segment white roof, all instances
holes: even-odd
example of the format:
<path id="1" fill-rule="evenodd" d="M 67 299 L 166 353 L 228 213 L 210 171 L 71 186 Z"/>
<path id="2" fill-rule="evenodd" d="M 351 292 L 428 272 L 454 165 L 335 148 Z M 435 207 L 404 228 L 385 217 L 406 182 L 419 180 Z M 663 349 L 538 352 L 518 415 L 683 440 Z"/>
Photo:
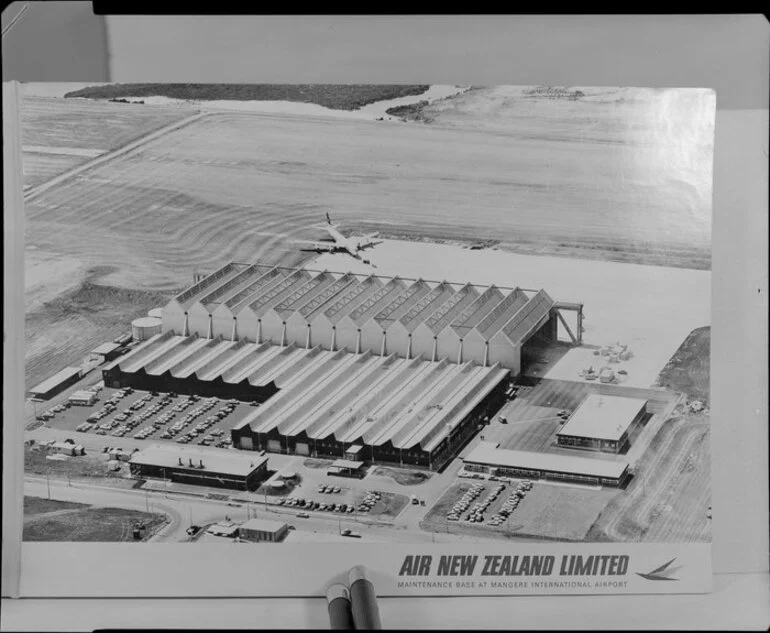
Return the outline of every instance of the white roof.
<path id="1" fill-rule="evenodd" d="M 132 325 L 138 327 L 151 327 L 158 326 L 162 325 L 162 319 L 157 317 L 149 316 L 140 317 L 132 321 Z"/>
<path id="2" fill-rule="evenodd" d="M 646 405 L 646 401 L 641 399 L 628 397 L 601 395 L 593 393 L 588 395 L 564 426 L 558 431 L 557 435 L 577 436 L 594 439 L 619 440 L 623 434 L 640 411 Z"/>
<path id="3" fill-rule="evenodd" d="M 64 381 L 81 372 L 80 367 L 66 367 L 42 382 L 30 390 L 30 393 L 39 393 L 44 394 L 56 387 Z"/>
<path id="4" fill-rule="evenodd" d="M 268 458 L 252 452 L 236 451 L 225 451 L 221 449 L 197 446 L 158 445 L 150 446 L 132 455 L 130 463 L 178 468 L 202 472 L 211 472 L 241 476 L 246 476 L 266 462 Z M 204 466 L 203 471 L 199 467 L 201 460 Z M 192 459 L 193 467 L 189 466 Z M 181 466 L 179 462 L 180 457 L 182 461 Z"/>
<path id="5" fill-rule="evenodd" d="M 279 532 L 285 529 L 288 525 L 284 522 L 276 521 L 256 518 L 252 518 L 240 526 L 240 530 L 249 530 L 273 533 Z"/>
<path id="6" fill-rule="evenodd" d="M 88 399 L 95 398 L 97 394 L 92 391 L 86 390 L 79 390 L 72 393 L 69 397 L 69 399 Z"/>
<path id="7" fill-rule="evenodd" d="M 496 448 L 494 444 L 482 441 L 470 454 L 463 458 L 464 462 L 469 462 L 494 466 L 500 466 L 533 470 L 618 479 L 628 467 L 628 462 L 544 453 L 520 451 Z"/>
<path id="8" fill-rule="evenodd" d="M 92 350 L 91 353 L 100 354 L 108 354 L 116 350 L 122 346 L 118 344 L 113 342 L 106 342 L 101 344 Z"/>
<path id="9" fill-rule="evenodd" d="M 364 465 L 364 462 L 360 461 L 354 461 L 342 459 L 338 459 L 333 462 L 331 466 L 335 468 L 357 469 Z"/>

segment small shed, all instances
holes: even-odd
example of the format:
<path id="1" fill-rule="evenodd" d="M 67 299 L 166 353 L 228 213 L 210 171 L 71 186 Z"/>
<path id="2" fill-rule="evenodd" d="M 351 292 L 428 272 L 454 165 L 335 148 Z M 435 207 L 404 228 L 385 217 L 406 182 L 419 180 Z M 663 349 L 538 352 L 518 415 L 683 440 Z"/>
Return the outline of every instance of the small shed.
<path id="1" fill-rule="evenodd" d="M 88 358 L 94 360 L 99 360 L 102 362 L 106 362 L 114 360 L 118 356 L 119 356 L 122 350 L 122 345 L 114 342 L 105 342 L 100 345 L 91 351 Z"/>
<path id="2" fill-rule="evenodd" d="M 346 449 L 344 455 L 344 460 L 355 461 L 360 461 L 362 456 L 363 446 L 361 445 L 352 445 Z"/>
<path id="3" fill-rule="evenodd" d="M 338 459 L 333 462 L 329 469 L 328 474 L 352 477 L 360 476 L 363 472 L 364 462 L 360 461 L 354 461 L 346 459 Z"/>
<path id="4" fill-rule="evenodd" d="M 284 522 L 254 518 L 241 525 L 238 531 L 238 536 L 243 539 L 255 542 L 279 542 L 288 532 L 288 525 Z"/>
<path id="5" fill-rule="evenodd" d="M 90 406 L 96 401 L 97 397 L 96 392 L 88 390 L 79 390 L 69 396 L 68 400 L 71 404 L 81 406 Z"/>

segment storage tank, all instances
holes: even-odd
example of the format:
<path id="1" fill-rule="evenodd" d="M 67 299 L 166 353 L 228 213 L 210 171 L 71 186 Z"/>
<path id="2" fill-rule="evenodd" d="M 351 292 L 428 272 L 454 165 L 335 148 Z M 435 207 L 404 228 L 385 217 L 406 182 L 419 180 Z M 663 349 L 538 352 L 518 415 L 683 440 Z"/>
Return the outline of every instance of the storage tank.
<path id="1" fill-rule="evenodd" d="M 132 336 L 134 340 L 141 341 L 146 340 L 162 332 L 162 321 L 160 318 L 147 316 L 136 319 L 132 323 Z"/>
<path id="2" fill-rule="evenodd" d="M 156 308 L 150 309 L 148 312 L 148 316 L 151 317 L 162 319 L 163 313 L 163 309 L 162 307 L 158 307 Z"/>

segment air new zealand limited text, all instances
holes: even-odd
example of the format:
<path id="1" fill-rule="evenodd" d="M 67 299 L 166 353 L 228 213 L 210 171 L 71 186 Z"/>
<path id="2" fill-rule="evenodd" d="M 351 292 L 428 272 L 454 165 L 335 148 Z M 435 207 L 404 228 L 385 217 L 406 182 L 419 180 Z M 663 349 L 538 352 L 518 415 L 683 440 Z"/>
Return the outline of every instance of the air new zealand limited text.
<path id="1" fill-rule="evenodd" d="M 550 576 L 558 569 L 557 576 L 621 576 L 626 574 L 630 557 L 626 555 L 562 555 L 557 568 L 555 555 L 541 556 L 519 555 L 510 556 L 444 555 L 439 557 L 435 570 L 436 576 Z M 430 576 L 433 569 L 433 557 L 429 555 L 411 555 L 404 558 L 398 576 Z"/>

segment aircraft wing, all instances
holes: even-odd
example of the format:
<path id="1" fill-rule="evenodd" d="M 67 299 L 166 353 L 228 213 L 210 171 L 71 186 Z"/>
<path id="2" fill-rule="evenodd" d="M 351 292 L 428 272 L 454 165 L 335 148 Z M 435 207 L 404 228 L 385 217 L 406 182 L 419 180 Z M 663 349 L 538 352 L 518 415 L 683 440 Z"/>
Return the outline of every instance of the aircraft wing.
<path id="1" fill-rule="evenodd" d="M 359 246 L 359 250 L 367 249 L 380 244 L 385 240 L 371 240 L 364 243 Z"/>

